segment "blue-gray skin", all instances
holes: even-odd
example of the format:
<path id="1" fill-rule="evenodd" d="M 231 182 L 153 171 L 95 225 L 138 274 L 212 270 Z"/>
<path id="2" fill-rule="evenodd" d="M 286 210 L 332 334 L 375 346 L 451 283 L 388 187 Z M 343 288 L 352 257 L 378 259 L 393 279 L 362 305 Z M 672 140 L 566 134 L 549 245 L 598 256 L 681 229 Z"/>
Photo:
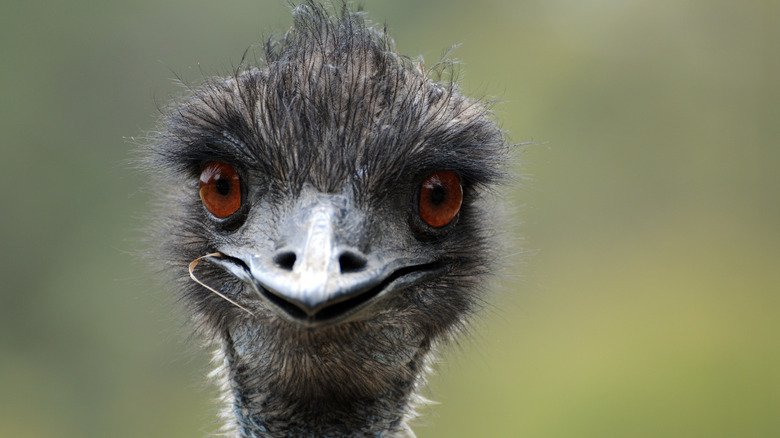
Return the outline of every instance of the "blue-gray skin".
<path id="1" fill-rule="evenodd" d="M 221 382 L 228 406 L 223 413 L 227 432 L 246 437 L 392 436 L 406 434 L 436 345 L 458 333 L 479 304 L 496 255 L 492 217 L 483 196 L 500 181 L 508 147 L 501 132 L 482 103 L 461 96 L 452 82 L 437 83 L 420 66 L 395 53 L 390 38 L 366 25 L 361 15 L 345 9 L 333 15 L 327 9 L 307 1 L 295 9 L 293 26 L 281 40 L 268 43 L 264 65 L 208 81 L 168 109 L 145 157 L 153 188 L 160 195 L 154 240 L 159 243 L 158 265 L 171 274 L 203 338 L 218 345 L 216 378 Z M 419 217 L 420 183 L 428 176 L 441 170 L 458 174 L 464 196 L 459 212 L 446 226 L 432 227 Z M 227 162 L 241 177 L 241 204 L 236 212 L 220 220 L 205 208 L 199 196 L 199 176 L 208 162 Z M 191 262 L 212 252 L 196 269 L 197 278 L 242 308 L 186 277 Z"/>

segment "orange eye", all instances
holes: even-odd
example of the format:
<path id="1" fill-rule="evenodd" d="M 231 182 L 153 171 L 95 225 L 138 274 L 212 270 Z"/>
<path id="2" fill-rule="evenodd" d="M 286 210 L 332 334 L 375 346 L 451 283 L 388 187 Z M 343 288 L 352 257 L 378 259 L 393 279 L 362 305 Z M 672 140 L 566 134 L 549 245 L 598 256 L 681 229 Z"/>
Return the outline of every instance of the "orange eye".
<path id="1" fill-rule="evenodd" d="M 420 217 L 429 225 L 436 228 L 444 227 L 450 223 L 458 213 L 462 204 L 463 195 L 459 177 L 456 173 L 449 171 L 440 171 L 428 176 L 421 185 L 419 210 Z"/>
<path id="2" fill-rule="evenodd" d="M 199 191 L 202 202 L 208 211 L 218 218 L 225 218 L 236 212 L 241 205 L 241 198 L 240 181 L 238 173 L 228 164 L 221 162 L 210 162 L 204 168 L 200 177 Z"/>

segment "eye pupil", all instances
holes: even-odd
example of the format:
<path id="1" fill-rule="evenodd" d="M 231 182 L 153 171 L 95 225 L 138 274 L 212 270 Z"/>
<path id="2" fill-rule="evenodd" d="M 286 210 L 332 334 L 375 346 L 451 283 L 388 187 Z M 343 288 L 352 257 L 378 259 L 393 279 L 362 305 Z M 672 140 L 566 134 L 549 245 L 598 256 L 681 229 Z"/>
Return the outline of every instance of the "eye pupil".
<path id="1" fill-rule="evenodd" d="M 227 180 L 223 179 L 219 179 L 215 181 L 215 188 L 218 194 L 223 196 L 227 196 L 230 192 L 230 184 Z"/>
<path id="2" fill-rule="evenodd" d="M 431 191 L 430 196 L 430 202 L 436 205 L 440 205 L 444 203 L 446 199 L 446 195 L 447 195 L 445 187 L 439 185 L 434 187 Z"/>

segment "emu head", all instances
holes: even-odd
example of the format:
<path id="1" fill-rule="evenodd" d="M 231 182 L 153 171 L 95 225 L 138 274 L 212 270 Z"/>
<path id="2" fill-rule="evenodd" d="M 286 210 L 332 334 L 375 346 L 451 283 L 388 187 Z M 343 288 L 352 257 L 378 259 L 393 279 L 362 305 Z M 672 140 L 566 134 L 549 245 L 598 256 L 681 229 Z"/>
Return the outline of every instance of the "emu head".
<path id="1" fill-rule="evenodd" d="M 295 23 L 281 41 L 268 44 L 263 67 L 236 72 L 228 78 L 211 79 L 168 110 L 148 160 L 161 196 L 159 238 L 163 262 L 177 278 L 185 279 L 189 263 L 212 253 L 195 271 L 198 280 L 219 293 L 184 279 L 179 286 L 202 332 L 225 345 L 226 372 L 235 396 L 268 409 L 268 393 L 274 394 L 275 410 L 319 413 L 318 403 L 328 402 L 328 412 L 355 412 L 355 401 L 388 404 L 408 404 L 423 375 L 429 353 L 436 342 L 457 331 L 480 299 L 493 256 L 492 214 L 485 206 L 485 194 L 500 177 L 507 144 L 482 103 L 463 97 L 452 83 L 436 83 L 419 65 L 395 53 L 389 38 L 366 25 L 359 14 L 344 11 L 334 19 L 322 8 L 310 3 L 296 9 Z M 388 425 L 399 421 L 387 413 Z"/>

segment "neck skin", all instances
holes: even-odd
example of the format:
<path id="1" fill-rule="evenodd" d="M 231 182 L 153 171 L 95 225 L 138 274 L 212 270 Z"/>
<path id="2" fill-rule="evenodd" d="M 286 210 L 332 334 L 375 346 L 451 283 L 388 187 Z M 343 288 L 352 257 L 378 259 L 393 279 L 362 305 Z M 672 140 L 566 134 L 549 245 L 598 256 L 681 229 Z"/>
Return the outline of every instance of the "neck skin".
<path id="1" fill-rule="evenodd" d="M 431 347 L 427 337 L 409 331 L 408 327 L 380 326 L 373 323 L 351 323 L 340 326 L 312 330 L 300 329 L 279 321 L 260 324 L 255 323 L 235 326 L 222 333 L 222 347 L 218 355 L 221 365 L 216 374 L 221 376 L 226 397 L 233 405 L 224 412 L 237 437 L 303 437 L 346 436 L 357 437 L 414 435 L 405 423 L 415 415 L 413 406 L 420 397 L 415 394 L 423 382 Z"/>

